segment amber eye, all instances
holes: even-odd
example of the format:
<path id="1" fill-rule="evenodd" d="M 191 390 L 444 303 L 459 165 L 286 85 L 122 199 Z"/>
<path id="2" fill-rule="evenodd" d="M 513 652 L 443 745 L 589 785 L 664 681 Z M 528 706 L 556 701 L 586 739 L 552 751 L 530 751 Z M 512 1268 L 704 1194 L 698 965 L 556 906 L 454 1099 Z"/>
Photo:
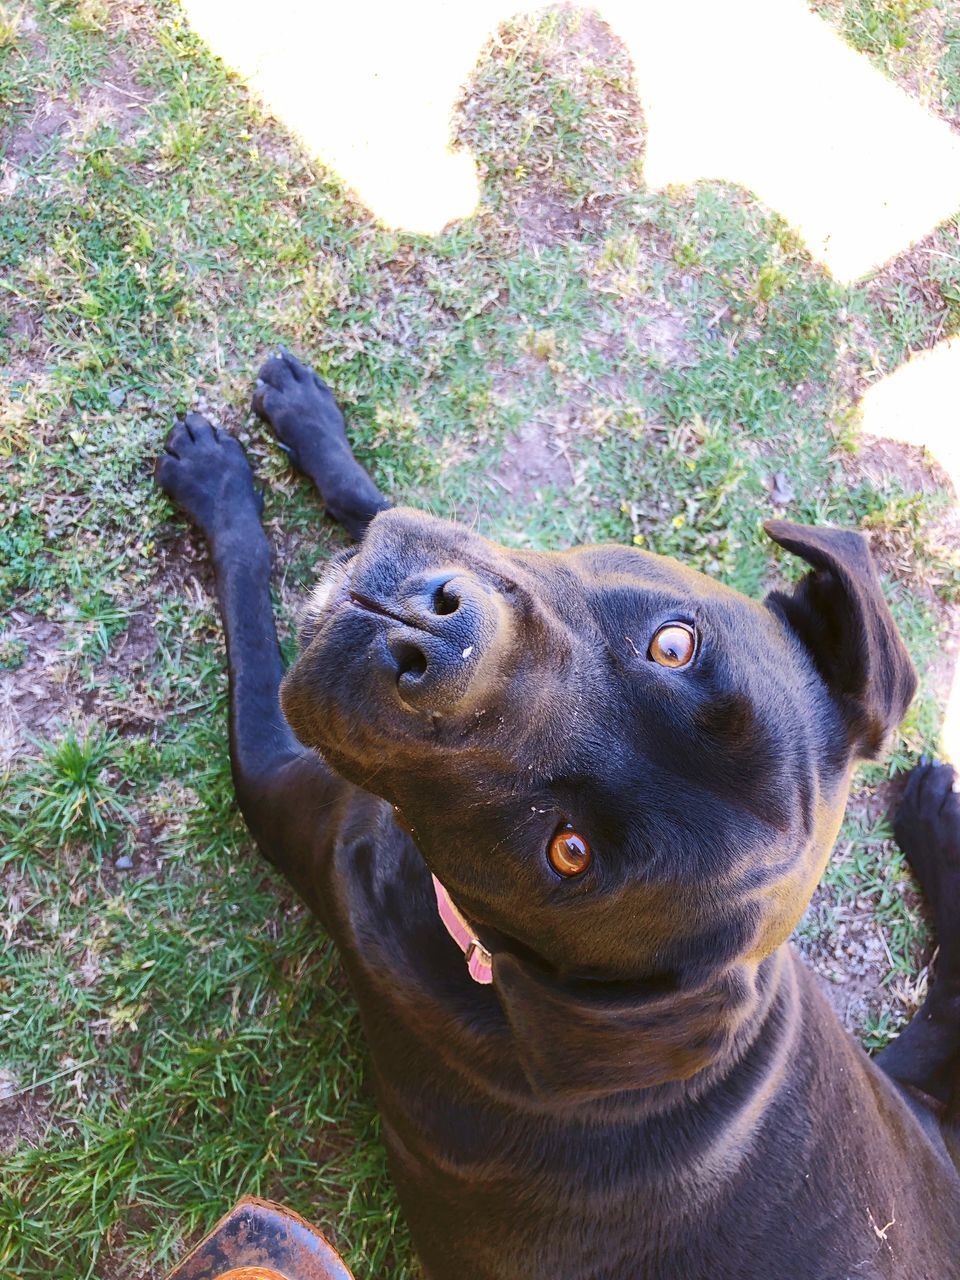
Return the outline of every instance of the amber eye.
<path id="1" fill-rule="evenodd" d="M 554 836 L 549 846 L 548 855 L 552 867 L 560 874 L 567 877 L 580 875 L 588 868 L 591 858 L 591 850 L 587 841 L 570 827 L 565 827 Z"/>
<path id="2" fill-rule="evenodd" d="M 696 650 L 696 637 L 693 628 L 677 621 L 663 625 L 655 634 L 649 647 L 649 658 L 658 664 L 670 668 L 679 668 L 688 665 L 693 658 Z"/>

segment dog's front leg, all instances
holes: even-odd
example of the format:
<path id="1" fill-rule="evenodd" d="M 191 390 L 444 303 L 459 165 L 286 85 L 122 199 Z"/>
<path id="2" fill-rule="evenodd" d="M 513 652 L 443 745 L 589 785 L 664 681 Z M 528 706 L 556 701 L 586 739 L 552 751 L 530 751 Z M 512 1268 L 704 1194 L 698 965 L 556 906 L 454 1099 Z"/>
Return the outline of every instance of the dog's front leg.
<path id="1" fill-rule="evenodd" d="M 391 505 L 355 458 L 347 438 L 343 416 L 331 391 L 317 374 L 286 351 L 282 351 L 261 366 L 252 401 L 254 410 L 266 422 L 294 465 L 313 481 L 329 514 L 356 538 L 362 537 L 373 516 Z"/>
<path id="2" fill-rule="evenodd" d="M 283 871 L 314 911 L 323 918 L 324 898 L 319 861 L 336 817 L 338 797 L 353 789 L 329 770 L 318 756 L 298 743 L 282 716 L 277 695 L 283 672 L 269 593 L 271 558 L 269 545 L 260 520 L 262 500 L 255 490 L 250 468 L 240 443 L 196 413 L 174 426 L 156 470 L 159 484 L 206 536 L 215 571 L 217 591 L 226 637 L 230 692 L 230 752 L 235 789 L 243 815 L 265 856 Z"/>

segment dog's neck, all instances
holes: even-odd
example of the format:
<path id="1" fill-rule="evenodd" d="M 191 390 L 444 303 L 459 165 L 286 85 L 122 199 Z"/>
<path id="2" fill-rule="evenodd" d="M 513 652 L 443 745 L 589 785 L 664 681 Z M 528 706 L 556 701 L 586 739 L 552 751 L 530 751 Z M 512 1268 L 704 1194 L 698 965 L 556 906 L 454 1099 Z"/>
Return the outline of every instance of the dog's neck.
<path id="1" fill-rule="evenodd" d="M 761 963 L 738 961 L 695 983 L 690 981 L 666 991 L 645 990 L 642 984 L 605 984 L 561 979 L 524 962 L 507 952 L 493 953 L 494 988 L 511 1030 L 516 1055 L 529 1083 L 540 1098 L 555 1100 L 559 1107 L 599 1104 L 602 1109 L 621 1094 L 628 1109 L 654 1112 L 700 1094 L 735 1071 L 757 1040 L 776 1034 L 778 1012 L 789 992 L 791 966 L 788 952 L 780 948 Z"/>
<path id="2" fill-rule="evenodd" d="M 648 1064 L 650 1089 L 672 1100 L 680 1096 L 691 1102 L 717 1088 L 737 1087 L 737 1078 L 743 1071 L 751 1077 L 751 1089 L 755 1082 L 757 1052 L 762 1056 L 781 1044 L 788 1010 L 797 1000 L 795 969 L 788 947 L 783 944 L 762 962 L 736 962 L 698 990 L 678 993 L 666 1001 L 638 1026 L 637 1041 Z"/>
<path id="3" fill-rule="evenodd" d="M 576 1097 L 579 1103 L 617 1091 L 603 1067 L 607 1061 L 615 1078 L 622 1074 L 625 1092 L 643 1095 L 644 1108 L 699 1096 L 735 1072 L 758 1038 L 777 1030 L 767 1025 L 784 998 L 783 984 L 793 976 L 785 948 L 781 947 L 763 961 L 741 959 L 699 982 L 689 982 L 669 992 L 641 991 L 605 1003 L 606 993 L 594 984 L 558 984 L 515 969 L 502 955 L 497 958 L 502 1003 L 516 1034 L 518 1051 L 526 1072 L 539 1091 Z M 435 875 L 432 879 L 439 918 L 462 953 L 471 979 L 482 986 L 494 982 L 494 956 L 479 942 L 474 930 Z M 543 1005 L 550 1034 L 540 1034 L 525 1024 L 524 1007 L 531 1001 Z M 557 1053 L 558 1043 L 568 1036 L 572 1042 L 570 1051 Z M 587 1052 L 575 1050 L 581 1039 Z"/>

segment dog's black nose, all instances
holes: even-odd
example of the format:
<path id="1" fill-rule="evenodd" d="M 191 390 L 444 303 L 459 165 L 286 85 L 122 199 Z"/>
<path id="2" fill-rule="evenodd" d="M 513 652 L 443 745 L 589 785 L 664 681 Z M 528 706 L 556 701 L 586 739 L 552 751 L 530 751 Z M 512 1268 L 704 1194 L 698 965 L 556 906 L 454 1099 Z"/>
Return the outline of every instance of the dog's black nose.
<path id="1" fill-rule="evenodd" d="M 390 626 L 386 636 L 387 660 L 393 664 L 400 696 L 410 707 L 441 713 L 458 709 L 481 698 L 510 629 L 509 612 L 498 587 L 460 566 L 412 574 L 397 592 L 396 625 Z"/>

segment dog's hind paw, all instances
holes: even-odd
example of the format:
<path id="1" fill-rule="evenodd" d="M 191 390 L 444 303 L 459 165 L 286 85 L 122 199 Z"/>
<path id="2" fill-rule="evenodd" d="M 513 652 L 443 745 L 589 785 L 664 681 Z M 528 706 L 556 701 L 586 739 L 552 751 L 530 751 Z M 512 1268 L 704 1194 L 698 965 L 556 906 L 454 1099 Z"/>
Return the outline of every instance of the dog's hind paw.
<path id="1" fill-rule="evenodd" d="M 256 491 L 251 470 L 242 447 L 234 437 L 213 425 L 200 414 L 192 413 L 174 423 L 156 467 L 156 479 L 162 489 L 207 536 L 213 536 L 226 520 L 251 515 L 258 520 L 262 509 L 262 496 Z"/>
<path id="2" fill-rule="evenodd" d="M 321 462 L 324 447 L 334 444 L 340 449 L 349 450 L 343 418 L 332 392 L 319 376 L 285 350 L 281 350 L 260 368 L 252 398 L 252 406 L 257 415 L 269 425 L 274 435 L 298 469 L 311 472 L 311 462 Z"/>
<path id="3" fill-rule="evenodd" d="M 924 892 L 939 929 L 949 926 L 955 930 L 960 909 L 960 795 L 955 788 L 959 785 L 954 768 L 947 763 L 921 762 L 913 770 L 893 818 L 894 834 Z"/>

